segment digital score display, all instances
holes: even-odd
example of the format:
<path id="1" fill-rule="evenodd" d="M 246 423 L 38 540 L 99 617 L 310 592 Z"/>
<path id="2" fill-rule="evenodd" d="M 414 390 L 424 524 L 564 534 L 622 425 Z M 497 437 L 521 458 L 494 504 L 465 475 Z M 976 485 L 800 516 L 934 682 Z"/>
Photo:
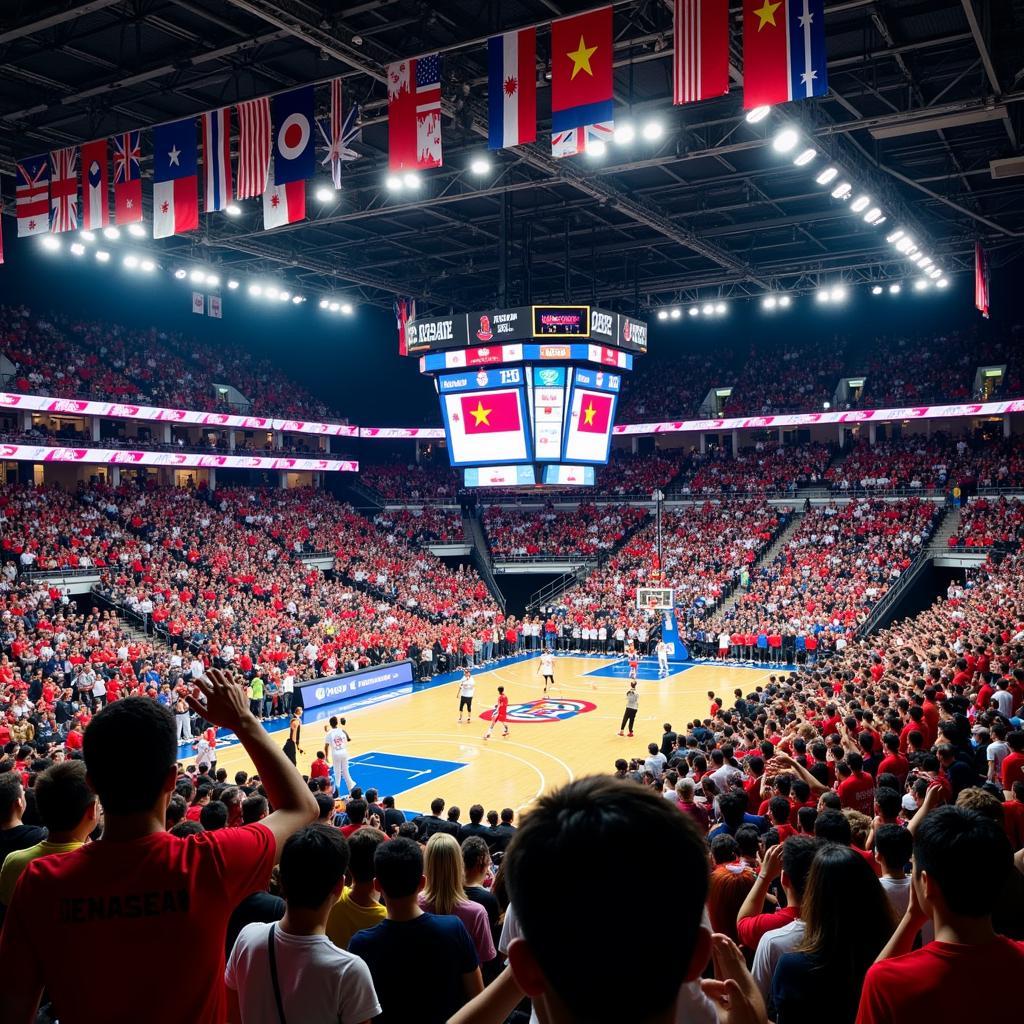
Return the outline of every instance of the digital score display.
<path id="1" fill-rule="evenodd" d="M 524 371 L 522 367 L 442 375 L 437 382 L 451 465 L 455 467 L 474 466 L 493 466 L 532 462 L 532 457 Z"/>
<path id="2" fill-rule="evenodd" d="M 620 375 L 578 368 L 573 370 L 569 402 L 569 412 L 562 452 L 562 461 L 570 463 L 605 464 L 608 460 L 621 380 Z"/>
<path id="3" fill-rule="evenodd" d="M 567 368 L 563 366 L 534 366 L 529 368 L 529 381 L 530 406 L 533 412 L 533 432 L 536 460 L 544 462 L 557 462 L 561 456 L 566 405 Z"/>
<path id="4" fill-rule="evenodd" d="M 555 306 L 533 306 L 533 334 L 537 337 L 590 337 L 590 306 L 557 305 Z"/>

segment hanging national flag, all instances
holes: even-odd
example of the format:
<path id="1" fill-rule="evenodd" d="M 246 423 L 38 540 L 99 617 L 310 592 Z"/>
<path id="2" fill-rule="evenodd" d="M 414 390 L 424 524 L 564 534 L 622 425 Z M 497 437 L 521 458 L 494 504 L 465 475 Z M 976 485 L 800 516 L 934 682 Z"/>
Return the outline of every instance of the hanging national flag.
<path id="1" fill-rule="evenodd" d="M 679 105 L 724 95 L 729 90 L 728 49 L 729 30 L 728 17 L 728 0 L 675 0 L 674 12 L 673 103 Z"/>
<path id="2" fill-rule="evenodd" d="M 108 154 L 107 139 L 82 144 L 82 227 L 87 230 L 98 230 L 107 226 L 109 219 Z"/>
<path id="3" fill-rule="evenodd" d="M 608 7 L 552 22 L 551 35 L 552 70 L 551 89 L 552 115 L 552 156 L 561 157 L 583 152 L 587 145 L 599 139 L 610 138 L 613 132 L 612 7 Z"/>
<path id="4" fill-rule="evenodd" d="M 231 201 L 230 124 L 230 107 L 225 107 L 203 114 L 203 126 L 204 197 L 205 201 L 204 209 L 207 213 L 224 210 Z"/>
<path id="5" fill-rule="evenodd" d="M 112 137 L 114 152 L 114 172 L 115 220 L 118 225 L 141 221 L 143 217 L 140 166 L 141 153 L 140 142 L 140 130 L 135 130 Z"/>
<path id="6" fill-rule="evenodd" d="M 532 27 L 492 37 L 488 40 L 488 145 L 491 150 L 531 143 L 536 140 L 536 29 Z"/>
<path id="7" fill-rule="evenodd" d="M 285 183 L 275 183 L 276 160 L 271 166 L 267 188 L 263 195 L 264 230 L 268 230 L 304 220 L 306 215 L 305 202 L 306 183 L 302 180 Z"/>
<path id="8" fill-rule="evenodd" d="M 19 238 L 49 231 L 49 156 L 45 154 L 24 159 L 16 164 L 16 212 Z"/>
<path id="9" fill-rule="evenodd" d="M 437 53 L 424 57 L 389 64 L 386 68 L 388 91 L 389 170 L 394 171 L 414 170 L 442 166 L 441 117 L 441 57 Z"/>
<path id="10" fill-rule="evenodd" d="M 975 243 L 975 301 L 976 307 L 981 313 L 984 318 L 989 319 L 989 266 L 987 254 L 979 242 Z"/>
<path id="11" fill-rule="evenodd" d="M 221 296 L 212 294 L 207 296 L 207 316 L 218 319 L 222 318 Z"/>
<path id="12" fill-rule="evenodd" d="M 328 152 L 321 162 L 321 166 L 330 163 L 332 180 L 336 189 L 341 189 L 341 163 L 360 158 L 360 154 L 349 147 L 353 141 L 361 141 L 361 128 L 359 124 L 359 105 L 354 102 L 342 120 L 342 84 L 340 78 L 331 81 L 331 111 L 329 121 L 317 121 L 317 126 Z"/>
<path id="13" fill-rule="evenodd" d="M 274 147 L 274 172 L 276 185 L 308 180 L 315 174 L 314 105 L 314 86 L 305 86 L 273 97 Z"/>
<path id="14" fill-rule="evenodd" d="M 827 63 L 824 23 L 824 0 L 744 0 L 743 12 L 744 66 L 744 109 L 828 94 Z"/>
<path id="15" fill-rule="evenodd" d="M 611 416 L 613 396 L 594 393 L 584 391 L 582 395 L 579 410 L 578 429 L 583 432 L 604 434 L 608 433 Z"/>
<path id="16" fill-rule="evenodd" d="M 416 306 L 415 299 L 409 298 L 397 298 L 394 303 L 399 343 L 399 355 L 404 356 L 408 355 L 407 332 L 408 323 L 415 320 L 416 314 Z"/>
<path id="17" fill-rule="evenodd" d="M 78 229 L 78 147 L 69 147 L 51 152 L 51 176 L 50 193 L 51 213 L 50 232 L 58 233 Z"/>
<path id="18" fill-rule="evenodd" d="M 237 104 L 239 124 L 239 138 L 236 183 L 236 199 L 244 199 L 263 194 L 267 186 L 269 161 L 271 152 L 271 127 L 269 98 L 265 97 Z"/>
<path id="19" fill-rule="evenodd" d="M 160 238 L 198 229 L 198 206 L 197 143 L 194 117 L 189 118 L 159 126 L 154 129 L 153 177 L 153 238 Z"/>

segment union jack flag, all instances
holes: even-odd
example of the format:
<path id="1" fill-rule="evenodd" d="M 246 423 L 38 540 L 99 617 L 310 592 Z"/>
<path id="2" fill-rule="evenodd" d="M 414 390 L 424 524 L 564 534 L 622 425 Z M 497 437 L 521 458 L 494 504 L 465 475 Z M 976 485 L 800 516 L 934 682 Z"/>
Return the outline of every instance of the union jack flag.
<path id="1" fill-rule="evenodd" d="M 78 228 L 78 147 L 68 147 L 51 152 L 51 185 L 50 189 L 51 211 L 51 231 L 56 233 L 74 230 Z"/>
<path id="2" fill-rule="evenodd" d="M 143 216 L 140 168 L 141 151 L 140 146 L 140 131 L 136 130 L 117 135 L 112 138 L 114 157 L 115 219 L 118 224 L 141 221 Z"/>
<path id="3" fill-rule="evenodd" d="M 354 103 L 342 120 L 342 90 L 340 78 L 331 81 L 331 111 L 329 120 L 318 120 L 317 125 L 323 141 L 327 148 L 327 153 L 320 164 L 330 163 L 333 183 L 336 189 L 341 189 L 341 163 L 359 159 L 360 154 L 349 147 L 352 142 L 361 141 L 361 127 L 359 123 L 359 105 Z"/>
<path id="4" fill-rule="evenodd" d="M 601 122 L 552 133 L 552 157 L 561 158 L 582 153 L 586 151 L 587 146 L 597 141 L 608 144 L 614 135 L 613 122 Z"/>

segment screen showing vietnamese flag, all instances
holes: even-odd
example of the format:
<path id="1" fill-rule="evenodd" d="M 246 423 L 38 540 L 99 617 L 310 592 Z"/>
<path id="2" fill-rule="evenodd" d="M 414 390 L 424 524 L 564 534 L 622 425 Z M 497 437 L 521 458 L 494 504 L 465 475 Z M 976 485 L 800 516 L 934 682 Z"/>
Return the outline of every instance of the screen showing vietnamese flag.
<path id="1" fill-rule="evenodd" d="M 452 465 L 491 465 L 529 461 L 527 436 L 522 409 L 522 391 L 518 388 L 506 388 L 442 395 Z"/>
<path id="2" fill-rule="evenodd" d="M 577 386 L 573 392 L 572 402 L 563 458 L 566 462 L 607 463 L 614 420 L 614 408 L 615 396 Z"/>

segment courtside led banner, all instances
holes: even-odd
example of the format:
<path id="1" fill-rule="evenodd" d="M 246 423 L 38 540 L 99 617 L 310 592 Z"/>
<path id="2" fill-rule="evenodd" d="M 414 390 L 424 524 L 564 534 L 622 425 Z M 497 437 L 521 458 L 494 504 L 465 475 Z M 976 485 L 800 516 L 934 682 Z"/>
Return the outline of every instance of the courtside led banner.
<path id="1" fill-rule="evenodd" d="M 359 695 L 412 683 L 414 679 L 414 667 L 411 661 L 405 661 L 358 670 L 339 676 L 320 679 L 299 685 L 300 703 L 307 711 Z"/>

